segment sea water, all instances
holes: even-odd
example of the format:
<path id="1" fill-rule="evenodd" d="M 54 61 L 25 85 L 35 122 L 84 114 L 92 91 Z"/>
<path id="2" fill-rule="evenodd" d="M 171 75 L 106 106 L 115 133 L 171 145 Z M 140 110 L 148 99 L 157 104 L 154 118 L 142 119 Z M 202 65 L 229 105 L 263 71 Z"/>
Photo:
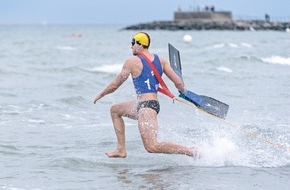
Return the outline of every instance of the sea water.
<path id="1" fill-rule="evenodd" d="M 197 146 L 202 153 L 202 158 L 196 159 L 181 155 L 149 154 L 144 150 L 135 120 L 125 119 L 126 127 L 126 142 L 128 157 L 124 159 L 109 159 L 103 152 L 115 150 L 116 139 L 110 116 L 110 106 L 115 103 L 136 98 L 130 77 L 115 93 L 102 98 L 96 105 L 92 103 L 96 95 L 117 75 L 126 59 L 131 56 L 130 42 L 136 31 L 119 30 L 124 26 L 93 25 L 47 26 L 15 26 L 1 25 L 0 31 L 0 189 L 13 190 L 124 189 L 201 189 L 233 189 L 237 190 L 250 189 L 289 189 L 290 185 L 290 54 L 290 33 L 267 31 L 262 32 L 214 31 L 148 31 L 152 39 L 151 51 L 168 58 L 168 42 L 180 50 L 183 76 L 186 88 L 196 93 L 212 97 L 230 105 L 229 111 L 225 122 L 203 113 L 193 107 L 175 102 L 161 94 L 159 96 L 161 106 L 158 137 L 160 141 L 170 141 L 188 146 Z M 163 78 L 174 95 L 179 95 L 172 83 L 165 77 Z M 192 35 L 192 42 L 186 44 L 183 40 L 184 35 Z"/>

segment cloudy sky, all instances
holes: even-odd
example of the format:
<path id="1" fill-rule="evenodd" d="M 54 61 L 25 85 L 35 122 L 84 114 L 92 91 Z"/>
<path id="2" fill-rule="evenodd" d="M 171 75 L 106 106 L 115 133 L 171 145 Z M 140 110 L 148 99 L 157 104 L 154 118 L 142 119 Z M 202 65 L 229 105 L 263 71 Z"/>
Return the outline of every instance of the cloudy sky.
<path id="1" fill-rule="evenodd" d="M 48 23 L 64 23 L 71 24 L 75 23 L 94 24 L 133 24 L 141 22 L 147 22 L 173 19 L 173 13 L 179 7 L 183 10 L 192 10 L 197 7 L 203 7 L 206 5 L 213 5 L 217 11 L 228 10 L 232 11 L 234 18 L 263 18 L 266 13 L 270 15 L 272 19 L 286 19 L 290 20 L 290 13 L 289 9 L 290 5 L 290 0 L 146 0 L 142 1 L 130 0 L 0 0 L 0 24 L 36 24 L 45 22 Z"/>

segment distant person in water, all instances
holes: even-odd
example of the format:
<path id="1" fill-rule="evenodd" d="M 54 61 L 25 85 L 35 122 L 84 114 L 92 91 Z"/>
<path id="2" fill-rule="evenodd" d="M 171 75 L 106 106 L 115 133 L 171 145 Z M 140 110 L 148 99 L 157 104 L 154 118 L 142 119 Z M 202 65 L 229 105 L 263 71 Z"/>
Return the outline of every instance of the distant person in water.
<path id="1" fill-rule="evenodd" d="M 270 22 L 270 15 L 266 14 L 265 13 L 265 18 L 266 22 Z"/>
<path id="2" fill-rule="evenodd" d="M 181 154 L 191 156 L 197 156 L 197 149 L 193 147 L 189 147 L 169 142 L 159 142 L 157 138 L 158 134 L 158 124 L 157 117 L 160 107 L 157 97 L 159 83 L 152 71 L 147 61 L 138 54 L 142 54 L 151 60 L 160 74 L 164 73 L 175 85 L 178 90 L 184 93 L 186 90 L 183 82 L 173 70 L 168 61 L 164 58 L 155 54 L 150 53 L 148 49 L 150 45 L 150 38 L 148 34 L 143 32 L 139 32 L 132 38 L 131 47 L 133 56 L 127 60 L 125 62 L 120 72 L 115 79 L 113 79 L 103 91 L 97 95 L 94 100 L 94 104 L 99 100 L 108 94 L 112 93 L 120 87 L 128 78 L 131 74 L 137 96 L 137 100 L 131 100 L 113 105 L 110 110 L 112 119 L 117 139 L 117 146 L 114 151 L 104 153 L 109 157 L 116 157 L 125 158 L 127 154 L 125 143 L 125 125 L 123 117 L 127 117 L 138 121 L 138 127 L 145 149 L 150 153 Z"/>

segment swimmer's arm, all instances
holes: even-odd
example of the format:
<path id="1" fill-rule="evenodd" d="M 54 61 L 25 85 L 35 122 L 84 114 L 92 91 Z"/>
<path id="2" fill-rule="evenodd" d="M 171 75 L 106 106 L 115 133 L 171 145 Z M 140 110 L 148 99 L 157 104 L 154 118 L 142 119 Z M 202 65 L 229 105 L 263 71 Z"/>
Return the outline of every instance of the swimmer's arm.
<path id="1" fill-rule="evenodd" d="M 185 93 L 185 90 L 186 92 L 185 86 L 182 80 L 181 79 L 174 71 L 171 67 L 169 63 L 166 59 L 161 57 L 160 59 L 162 63 L 164 72 L 168 78 L 172 81 L 177 89 L 183 93 Z"/>
<path id="2" fill-rule="evenodd" d="M 123 66 L 122 69 L 115 79 L 109 83 L 107 87 L 100 93 L 97 95 L 93 102 L 95 104 L 98 100 L 107 95 L 114 92 L 115 91 L 127 80 L 131 72 L 131 70 L 130 65 L 133 65 L 128 63 L 130 62 L 128 61 L 126 61 Z"/>

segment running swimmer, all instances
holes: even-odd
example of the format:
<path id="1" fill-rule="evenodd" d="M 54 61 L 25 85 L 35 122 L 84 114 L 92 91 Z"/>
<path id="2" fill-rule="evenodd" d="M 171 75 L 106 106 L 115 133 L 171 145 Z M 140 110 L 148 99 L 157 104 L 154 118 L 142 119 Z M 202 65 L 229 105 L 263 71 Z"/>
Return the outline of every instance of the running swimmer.
<path id="1" fill-rule="evenodd" d="M 105 153 L 109 158 L 116 157 L 123 158 L 127 157 L 127 153 L 125 143 L 125 125 L 123 117 L 127 117 L 138 121 L 138 127 L 145 149 L 150 153 L 181 154 L 195 157 L 198 153 L 197 149 L 193 147 L 188 147 L 170 142 L 159 142 L 157 138 L 158 132 L 158 124 L 157 117 L 160 107 L 157 96 L 159 82 L 153 74 L 151 69 L 147 61 L 139 55 L 141 54 L 145 55 L 148 59 L 152 61 L 161 76 L 164 73 L 175 85 L 178 90 L 184 93 L 186 90 L 183 82 L 173 70 L 168 62 L 165 58 L 149 52 L 150 38 L 148 34 L 143 32 L 139 32 L 132 38 L 131 47 L 133 56 L 127 60 L 125 62 L 120 72 L 115 79 L 113 79 L 103 91 L 98 94 L 94 100 L 94 104 L 102 98 L 118 89 L 128 78 L 131 74 L 137 96 L 137 100 L 131 100 L 113 105 L 110 110 L 111 116 L 117 139 L 117 146 L 114 151 Z"/>

